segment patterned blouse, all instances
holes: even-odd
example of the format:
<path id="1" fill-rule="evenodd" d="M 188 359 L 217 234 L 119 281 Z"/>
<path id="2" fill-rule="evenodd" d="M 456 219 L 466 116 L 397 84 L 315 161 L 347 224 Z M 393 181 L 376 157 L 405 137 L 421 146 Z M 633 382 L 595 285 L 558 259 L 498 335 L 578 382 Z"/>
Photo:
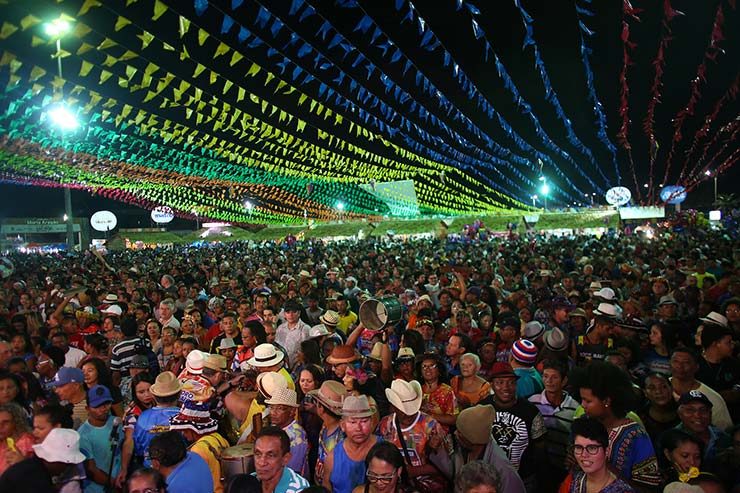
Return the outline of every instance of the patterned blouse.
<path id="1" fill-rule="evenodd" d="M 446 384 L 439 384 L 437 388 L 430 392 L 424 391 L 422 403 L 422 410 L 428 414 L 442 414 L 457 415 L 460 411 L 453 388 Z M 443 430 L 448 431 L 447 427 L 442 424 Z"/>
<path id="2" fill-rule="evenodd" d="M 642 426 L 631 419 L 625 424 L 614 428 L 609 431 L 609 448 L 607 452 L 612 469 L 625 481 L 630 481 L 655 488 L 660 484 L 660 478 L 659 469 L 653 445 L 648 434 Z"/>

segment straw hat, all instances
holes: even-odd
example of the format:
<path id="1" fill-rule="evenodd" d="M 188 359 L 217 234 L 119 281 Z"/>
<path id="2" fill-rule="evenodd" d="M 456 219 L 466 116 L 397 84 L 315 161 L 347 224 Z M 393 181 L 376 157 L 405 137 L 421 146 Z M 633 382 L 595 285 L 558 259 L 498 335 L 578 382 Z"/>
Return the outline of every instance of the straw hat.
<path id="1" fill-rule="evenodd" d="M 347 389 L 342 383 L 332 380 L 328 380 L 323 382 L 319 389 L 310 391 L 307 393 L 320 403 L 336 414 L 341 414 L 343 401 L 347 395 Z"/>
<path id="2" fill-rule="evenodd" d="M 186 359 L 186 370 L 190 373 L 196 375 L 201 375 L 205 363 L 206 357 L 206 353 L 199 350 L 192 350 L 188 355 Z"/>
<path id="3" fill-rule="evenodd" d="M 383 344 L 380 342 L 376 342 L 373 347 L 371 353 L 366 358 L 371 359 L 377 361 L 381 361 L 382 359 L 382 348 Z"/>
<path id="4" fill-rule="evenodd" d="M 333 327 L 338 325 L 339 321 L 339 315 L 336 311 L 328 310 L 318 318 L 325 325 L 331 326 Z"/>
<path id="5" fill-rule="evenodd" d="M 204 367 L 216 371 L 225 372 L 227 368 L 227 359 L 223 356 L 219 354 L 208 354 L 205 359 Z"/>
<path id="6" fill-rule="evenodd" d="M 388 400 L 391 405 L 403 413 L 410 416 L 415 414 L 419 411 L 423 397 L 423 392 L 420 383 L 414 379 L 410 382 L 400 379 L 395 379 L 392 383 L 390 388 L 385 389 L 385 393 Z"/>
<path id="7" fill-rule="evenodd" d="M 79 464 L 85 461 L 86 457 L 80 451 L 79 446 L 80 436 L 77 431 L 70 429 L 60 428 L 56 428 L 51 430 L 42 443 L 32 446 L 36 456 L 48 462 L 59 462 L 69 464 Z"/>
<path id="8" fill-rule="evenodd" d="M 299 407 L 297 400 L 297 394 L 294 390 L 287 388 L 277 388 L 270 398 L 266 399 L 265 403 L 269 405 L 284 405 L 292 407 Z"/>
<path id="9" fill-rule="evenodd" d="M 408 347 L 404 347 L 399 349 L 396 360 L 398 361 L 402 359 L 409 359 L 414 360 L 415 358 L 415 354 L 412 348 Z"/>
<path id="10" fill-rule="evenodd" d="M 349 395 L 344 400 L 342 406 L 341 414 L 343 418 L 362 417 L 370 417 L 374 415 L 374 411 L 372 409 L 368 400 L 367 396 L 363 395 L 357 396 Z"/>
<path id="11" fill-rule="evenodd" d="M 276 365 L 282 361 L 284 357 L 283 351 L 278 351 L 275 346 L 269 343 L 264 343 L 255 347 L 254 352 L 254 356 L 246 361 L 249 365 L 257 368 L 266 367 L 270 367 Z"/>
<path id="12" fill-rule="evenodd" d="M 312 339 L 324 336 L 330 334 L 325 325 L 319 324 L 314 326 L 309 329 L 309 338 Z"/>
<path id="13" fill-rule="evenodd" d="M 331 354 L 326 358 L 326 362 L 333 365 L 345 363 L 348 363 L 359 360 L 361 356 L 352 346 L 346 345 L 340 345 L 334 347 Z"/>
<path id="14" fill-rule="evenodd" d="M 456 423 L 457 430 L 462 436 L 466 440 L 474 445 L 486 445 L 491 439 L 491 432 L 492 426 L 496 418 L 496 412 L 493 406 L 489 405 L 477 405 L 463 410 L 459 414 Z"/>
<path id="15" fill-rule="evenodd" d="M 256 379 L 256 385 L 259 392 L 268 399 L 281 388 L 288 388 L 287 380 L 282 374 L 275 372 L 266 372 L 258 375 Z"/>
<path id="16" fill-rule="evenodd" d="M 568 314 L 569 318 L 573 318 L 578 317 L 587 318 L 586 311 L 581 308 L 576 308 Z"/>
<path id="17" fill-rule="evenodd" d="M 181 391 L 181 384 L 173 372 L 165 371 L 157 376 L 154 384 L 151 385 L 150 390 L 151 394 L 157 397 L 165 397 L 172 396 Z"/>

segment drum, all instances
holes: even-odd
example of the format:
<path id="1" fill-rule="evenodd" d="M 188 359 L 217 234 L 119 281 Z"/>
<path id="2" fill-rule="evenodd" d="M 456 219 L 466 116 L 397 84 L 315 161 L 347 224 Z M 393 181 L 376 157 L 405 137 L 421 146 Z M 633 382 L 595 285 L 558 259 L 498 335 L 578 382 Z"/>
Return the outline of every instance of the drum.
<path id="1" fill-rule="evenodd" d="M 384 297 L 380 299 L 370 299 L 366 301 L 360 306 L 359 315 L 360 322 L 368 329 L 372 331 L 377 331 L 382 329 L 387 325 L 392 325 L 398 322 L 402 316 L 402 312 L 399 300 L 395 297 Z"/>
<path id="2" fill-rule="evenodd" d="M 238 474 L 249 474 L 254 472 L 254 460 L 253 456 L 254 452 L 254 443 L 247 443 L 234 446 L 224 449 L 221 455 L 221 471 L 225 482 L 231 477 Z"/>

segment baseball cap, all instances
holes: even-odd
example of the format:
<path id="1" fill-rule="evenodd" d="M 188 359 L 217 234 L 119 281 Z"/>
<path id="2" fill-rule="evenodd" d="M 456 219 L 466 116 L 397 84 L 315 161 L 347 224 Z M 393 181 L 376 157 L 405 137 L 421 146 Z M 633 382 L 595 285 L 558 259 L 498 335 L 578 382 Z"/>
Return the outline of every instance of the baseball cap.
<path id="1" fill-rule="evenodd" d="M 54 378 L 50 384 L 51 386 L 56 387 L 62 386 L 71 383 L 84 383 L 84 377 L 83 373 L 80 369 L 76 368 L 68 367 L 61 367 L 57 372 Z"/>
<path id="2" fill-rule="evenodd" d="M 693 402 L 699 402 L 704 404 L 710 408 L 712 408 L 713 404 L 705 394 L 698 390 L 692 390 L 683 394 L 682 394 L 678 402 L 679 406 Z"/>
<path id="3" fill-rule="evenodd" d="M 112 403 L 113 401 L 112 396 L 110 390 L 106 386 L 100 385 L 95 385 L 89 389 L 87 394 L 88 400 L 88 406 L 92 408 L 96 408 L 107 403 Z"/>

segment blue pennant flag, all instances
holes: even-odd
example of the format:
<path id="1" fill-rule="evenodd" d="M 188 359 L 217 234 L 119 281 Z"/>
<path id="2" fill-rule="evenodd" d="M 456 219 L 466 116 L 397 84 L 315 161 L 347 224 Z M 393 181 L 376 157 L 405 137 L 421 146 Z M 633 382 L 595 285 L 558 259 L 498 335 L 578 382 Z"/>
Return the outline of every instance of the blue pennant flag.
<path id="1" fill-rule="evenodd" d="M 232 0 L 231 4 L 231 8 L 232 10 L 236 10 L 238 8 L 243 4 L 244 0 Z"/>
<path id="2" fill-rule="evenodd" d="M 240 27 L 238 35 L 238 38 L 239 42 L 243 43 L 247 40 L 251 33 L 244 27 Z"/>
<path id="3" fill-rule="evenodd" d="M 368 15 L 364 15 L 360 21 L 356 26 L 354 30 L 355 31 L 359 31 L 365 34 L 371 26 L 372 24 L 372 20 Z"/>
<path id="4" fill-rule="evenodd" d="M 235 21 L 229 15 L 225 14 L 223 20 L 221 30 L 221 34 L 225 34 L 229 32 L 233 26 Z"/>
<path id="5" fill-rule="evenodd" d="M 202 16 L 205 11 L 208 7 L 208 1 L 206 0 L 194 0 L 194 7 L 195 11 L 198 16 Z"/>
<path id="6" fill-rule="evenodd" d="M 291 16 L 295 15 L 300 8 L 304 3 L 304 0 L 292 0 L 291 6 L 289 10 L 289 15 L 292 15 Z"/>

